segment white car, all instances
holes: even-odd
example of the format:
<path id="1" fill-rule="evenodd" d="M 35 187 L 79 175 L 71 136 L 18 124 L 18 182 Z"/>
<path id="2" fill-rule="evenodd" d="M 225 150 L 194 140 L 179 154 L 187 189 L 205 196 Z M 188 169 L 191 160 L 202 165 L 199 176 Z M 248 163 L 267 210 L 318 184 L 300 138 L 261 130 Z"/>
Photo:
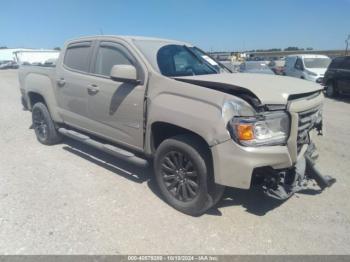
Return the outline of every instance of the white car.
<path id="1" fill-rule="evenodd" d="M 285 75 L 299 78 L 308 80 L 319 83 L 322 83 L 323 78 L 326 71 L 331 60 L 328 56 L 322 55 L 317 55 L 304 54 L 300 55 L 291 55 L 286 57 L 286 60 L 284 72 Z"/>

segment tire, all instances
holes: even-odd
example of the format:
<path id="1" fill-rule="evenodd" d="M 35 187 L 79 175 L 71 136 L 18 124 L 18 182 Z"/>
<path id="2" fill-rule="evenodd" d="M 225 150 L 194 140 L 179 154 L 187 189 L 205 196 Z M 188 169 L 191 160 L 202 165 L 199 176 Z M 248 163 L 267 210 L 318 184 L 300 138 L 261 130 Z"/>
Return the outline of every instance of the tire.
<path id="1" fill-rule="evenodd" d="M 40 143 L 47 145 L 53 145 L 58 143 L 62 140 L 62 136 L 58 133 L 56 129 L 53 121 L 47 108 L 45 104 L 38 102 L 33 106 L 32 111 L 32 116 L 33 128 L 34 128 L 37 139 Z"/>
<path id="2" fill-rule="evenodd" d="M 159 145 L 154 158 L 154 169 L 157 183 L 161 193 L 167 203 L 176 209 L 186 214 L 194 216 L 199 216 L 209 209 L 221 199 L 225 186 L 215 185 L 211 166 L 211 162 L 208 151 L 200 140 L 193 136 L 189 135 L 180 135 L 165 140 Z"/>
<path id="3" fill-rule="evenodd" d="M 326 91 L 326 96 L 331 98 L 336 96 L 337 94 L 335 87 L 333 82 L 329 82 L 328 84 L 327 82 Z"/>

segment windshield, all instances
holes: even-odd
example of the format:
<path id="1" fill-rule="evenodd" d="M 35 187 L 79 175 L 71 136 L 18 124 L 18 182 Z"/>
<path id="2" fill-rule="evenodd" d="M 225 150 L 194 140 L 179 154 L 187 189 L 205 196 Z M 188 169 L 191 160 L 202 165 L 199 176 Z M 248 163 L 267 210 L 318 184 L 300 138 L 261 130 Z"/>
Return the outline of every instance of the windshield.
<path id="1" fill-rule="evenodd" d="M 210 57 L 205 53 L 199 49 L 195 47 L 190 47 L 183 45 L 178 45 L 170 44 L 172 45 L 167 45 L 160 48 L 157 53 L 157 63 L 160 71 L 163 75 L 168 76 L 186 76 L 197 75 L 216 74 L 224 72 L 230 72 L 224 66 L 220 64 Z"/>
<path id="2" fill-rule="evenodd" d="M 176 41 L 159 39 L 133 39 L 133 41 L 136 46 L 141 52 L 156 71 L 166 76 L 172 77 L 185 76 L 200 75 L 226 73 L 231 73 L 231 70 L 224 65 L 210 57 L 210 56 L 198 48 L 186 43 Z"/>
<path id="3" fill-rule="evenodd" d="M 304 58 L 304 63 L 306 68 L 327 68 L 331 61 L 331 59 L 329 58 Z"/>

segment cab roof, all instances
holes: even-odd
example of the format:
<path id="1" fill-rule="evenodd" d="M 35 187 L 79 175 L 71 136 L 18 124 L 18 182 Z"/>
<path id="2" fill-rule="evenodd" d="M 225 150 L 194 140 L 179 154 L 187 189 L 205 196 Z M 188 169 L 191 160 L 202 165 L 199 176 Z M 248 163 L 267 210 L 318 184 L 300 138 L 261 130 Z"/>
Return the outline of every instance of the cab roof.
<path id="1" fill-rule="evenodd" d="M 184 45 L 184 44 L 188 45 L 192 45 L 192 44 L 181 41 L 169 39 L 159 38 L 154 37 L 138 36 L 118 35 L 94 35 L 90 36 L 87 36 L 71 39 L 66 42 L 70 43 L 68 42 L 83 41 L 99 40 L 114 39 L 120 39 L 128 42 L 139 41 L 148 41 L 163 42 L 180 44 Z"/>

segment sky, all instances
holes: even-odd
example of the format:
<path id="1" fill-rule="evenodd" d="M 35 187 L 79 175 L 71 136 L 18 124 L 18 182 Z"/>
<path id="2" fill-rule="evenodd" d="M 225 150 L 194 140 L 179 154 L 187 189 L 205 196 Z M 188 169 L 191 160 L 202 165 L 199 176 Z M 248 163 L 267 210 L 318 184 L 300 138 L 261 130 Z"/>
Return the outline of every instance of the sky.
<path id="1" fill-rule="evenodd" d="M 345 40 L 350 31 L 350 0 L 210 0 L 45 0 L 12 0 L 7 1 L 3 0 L 0 4 L 0 46 L 36 48 L 48 48 L 61 47 L 66 40 L 81 36 L 102 34 L 135 35 L 159 37 L 180 40 L 192 43 L 207 51 L 239 51 L 257 49 L 284 48 L 289 46 L 308 47 L 321 50 L 328 49 L 345 49 Z"/>

